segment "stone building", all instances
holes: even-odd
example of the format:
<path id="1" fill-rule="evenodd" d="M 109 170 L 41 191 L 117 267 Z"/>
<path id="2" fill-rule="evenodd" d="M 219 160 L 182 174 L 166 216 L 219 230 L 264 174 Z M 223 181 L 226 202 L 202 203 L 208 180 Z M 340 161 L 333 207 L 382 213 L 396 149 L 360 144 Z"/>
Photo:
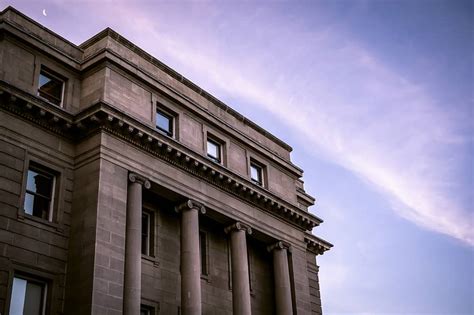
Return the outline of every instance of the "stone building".
<path id="1" fill-rule="evenodd" d="M 291 147 L 223 103 L 112 30 L 106 29 L 78 46 L 61 37 L 9 6 L 0 16 L 0 314 L 321 314 L 316 256 L 333 246 L 310 232 L 323 221 L 307 211 L 315 199 L 305 192 L 301 178 L 304 172 L 290 161 Z"/>

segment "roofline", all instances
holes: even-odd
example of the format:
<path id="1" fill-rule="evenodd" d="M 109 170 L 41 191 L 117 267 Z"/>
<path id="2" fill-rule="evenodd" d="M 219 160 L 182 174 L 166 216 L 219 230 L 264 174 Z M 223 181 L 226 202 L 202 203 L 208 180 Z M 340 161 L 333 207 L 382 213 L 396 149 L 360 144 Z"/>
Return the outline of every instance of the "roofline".
<path id="1" fill-rule="evenodd" d="M 157 67 L 201 96 L 202 96 L 223 110 L 236 118 L 243 123 L 249 126 L 274 142 L 283 147 L 287 151 L 292 152 L 293 148 L 285 142 L 244 116 L 233 109 L 229 106 L 176 71 L 148 53 L 144 50 L 112 29 L 108 27 L 103 30 L 79 45 L 82 50 L 92 45 L 105 37 L 109 37 L 136 53 Z"/>
<path id="2" fill-rule="evenodd" d="M 58 38 L 66 43 L 72 47 L 82 52 L 83 52 L 83 49 L 79 46 L 72 42 L 55 32 L 36 21 L 26 15 L 12 6 L 10 5 L 9 5 L 0 12 L 0 16 L 3 16 L 0 20 L 4 20 L 3 15 L 7 13 L 9 11 L 11 11 L 20 16 L 29 22 L 37 26 L 48 33 Z"/>

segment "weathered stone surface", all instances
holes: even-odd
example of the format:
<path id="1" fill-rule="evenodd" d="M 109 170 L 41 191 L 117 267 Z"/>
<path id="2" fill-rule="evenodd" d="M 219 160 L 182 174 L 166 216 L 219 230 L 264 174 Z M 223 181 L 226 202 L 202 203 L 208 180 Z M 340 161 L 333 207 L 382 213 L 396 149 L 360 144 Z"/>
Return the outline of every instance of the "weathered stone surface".
<path id="1" fill-rule="evenodd" d="M 121 314 L 126 312 L 130 291 L 133 297 L 132 313 L 137 313 L 139 303 L 152 307 L 161 314 L 235 314 L 240 313 L 275 314 L 276 306 L 275 273 L 289 275 L 284 284 L 292 293 L 285 295 L 290 308 L 299 314 L 321 314 L 321 306 L 317 267 L 314 256 L 328 250 L 332 245 L 315 237 L 309 237 L 306 231 L 323 221 L 306 211 L 315 200 L 305 193 L 300 169 L 290 162 L 290 147 L 110 29 L 106 29 L 79 47 L 67 41 L 9 7 L 0 14 L 3 25 L 0 36 L 0 206 L 0 314 L 8 313 L 14 275 L 29 276 L 51 287 L 47 314 Z M 42 166 L 54 179 L 50 218 L 41 218 L 24 212 L 28 168 L 32 163 Z M 39 73 L 43 67 L 64 81 L 61 107 L 37 96 Z M 174 134 L 170 137 L 155 130 L 155 109 L 162 105 L 173 114 Z M 279 260 L 275 269 L 273 255 L 265 249 L 277 240 L 292 245 L 286 260 Z M 206 136 L 213 136 L 222 146 L 222 163 L 215 163 L 206 157 Z M 255 232 L 234 240 L 234 247 L 223 229 L 237 221 Z M 263 188 L 250 181 L 249 167 L 251 158 L 263 163 L 265 181 Z M 145 188 L 130 197 L 130 182 Z M 142 226 L 142 207 L 149 215 L 150 226 Z M 232 283 L 232 247 L 239 257 L 234 257 L 234 273 L 238 283 Z M 232 300 L 246 301 L 246 308 L 236 307 Z M 141 254 L 143 236 L 144 242 L 148 255 Z"/>

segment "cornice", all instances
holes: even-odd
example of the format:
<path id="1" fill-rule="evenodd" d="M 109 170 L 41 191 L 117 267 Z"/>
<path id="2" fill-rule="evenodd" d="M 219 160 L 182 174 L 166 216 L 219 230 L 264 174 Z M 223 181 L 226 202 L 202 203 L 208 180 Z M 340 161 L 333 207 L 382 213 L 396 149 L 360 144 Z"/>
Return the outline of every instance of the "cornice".
<path id="1" fill-rule="evenodd" d="M 82 49 L 73 43 L 37 22 L 10 6 L 0 12 L 0 29 L 8 30 L 10 34 L 14 35 L 11 30 L 4 27 L 8 26 L 20 32 L 26 36 L 43 44 L 49 47 L 61 55 L 78 64 L 79 64 L 83 53 Z M 22 20 L 30 25 L 25 25 L 17 23 Z M 57 40 L 52 41 L 48 39 L 48 35 Z M 34 31 L 34 27 L 38 28 L 39 31 Z M 16 17 L 10 17 L 10 15 L 16 15 Z M 56 43 L 61 43 L 64 45 L 59 45 Z M 69 50 L 64 48 L 67 46 Z"/>
<path id="2" fill-rule="evenodd" d="M 91 38 L 78 46 L 84 50 L 104 38 L 108 37 L 135 53 L 139 56 L 167 74 L 193 91 L 211 102 L 240 121 L 254 129 L 266 137 L 270 139 L 290 152 L 292 151 L 292 147 L 277 137 L 236 111 L 182 75 L 145 51 L 115 31 L 110 28 L 106 28 Z M 92 56 L 88 56 L 90 59 Z"/>
<path id="3" fill-rule="evenodd" d="M 332 244 L 312 234 L 308 233 L 306 233 L 304 240 L 306 244 L 307 248 L 308 251 L 316 255 L 323 255 L 326 251 L 330 250 L 333 246 Z"/>
<path id="4" fill-rule="evenodd" d="M 159 133 L 155 130 L 107 104 L 100 102 L 74 116 L 64 112 L 59 108 L 51 104 L 0 81 L 0 107 L 5 110 L 33 123 L 58 135 L 76 142 L 96 132 L 103 131 L 113 135 L 199 178 L 247 202 L 256 207 L 289 223 L 302 230 L 310 230 L 324 221 L 319 218 L 300 209 L 295 205 L 289 203 L 263 188 L 252 183 L 247 179 L 232 172 L 223 166 L 212 162 L 174 140 Z"/>

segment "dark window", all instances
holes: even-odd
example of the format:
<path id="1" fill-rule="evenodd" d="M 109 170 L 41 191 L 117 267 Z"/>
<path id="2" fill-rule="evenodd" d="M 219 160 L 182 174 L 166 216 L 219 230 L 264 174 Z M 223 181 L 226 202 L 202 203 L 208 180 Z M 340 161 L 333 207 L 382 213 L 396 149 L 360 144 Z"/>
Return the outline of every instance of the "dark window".
<path id="1" fill-rule="evenodd" d="M 199 235 L 200 237 L 200 246 L 201 266 L 201 275 L 203 275 L 207 276 L 208 274 L 208 265 L 207 246 L 207 237 L 206 233 L 201 231 Z"/>
<path id="2" fill-rule="evenodd" d="M 151 213 L 147 211 L 143 211 L 142 214 L 142 231 L 141 250 L 142 254 L 150 256 L 152 256 L 153 252 L 153 229 L 154 225 L 153 220 L 153 216 Z"/>
<path id="3" fill-rule="evenodd" d="M 254 162 L 251 162 L 250 165 L 250 173 L 252 182 L 253 182 L 261 186 L 263 186 L 263 167 L 259 165 Z"/>
<path id="4" fill-rule="evenodd" d="M 211 139 L 207 139 L 207 157 L 215 162 L 220 163 L 221 163 L 221 144 Z"/>
<path id="5" fill-rule="evenodd" d="M 24 213 L 50 221 L 52 220 L 52 210 L 54 193 L 55 177 L 51 172 L 41 167 L 31 164 L 28 170 L 26 188 L 24 207 Z"/>
<path id="6" fill-rule="evenodd" d="M 154 309 L 153 307 L 147 305 L 143 305 L 143 303 L 140 307 L 140 315 L 153 315 L 155 314 Z"/>
<path id="7" fill-rule="evenodd" d="M 160 110 L 157 110 L 156 115 L 156 126 L 158 130 L 162 132 L 171 137 L 173 136 L 173 116 L 164 112 Z"/>
<path id="8" fill-rule="evenodd" d="M 38 90 L 38 95 L 52 103 L 59 106 L 61 105 L 63 96 L 64 81 L 55 76 L 48 72 L 42 69 L 40 73 L 39 79 Z"/>
<path id="9" fill-rule="evenodd" d="M 46 283 L 41 281 L 15 276 L 13 280 L 9 314 L 14 315 L 28 314 L 41 315 L 45 314 L 46 298 Z"/>

